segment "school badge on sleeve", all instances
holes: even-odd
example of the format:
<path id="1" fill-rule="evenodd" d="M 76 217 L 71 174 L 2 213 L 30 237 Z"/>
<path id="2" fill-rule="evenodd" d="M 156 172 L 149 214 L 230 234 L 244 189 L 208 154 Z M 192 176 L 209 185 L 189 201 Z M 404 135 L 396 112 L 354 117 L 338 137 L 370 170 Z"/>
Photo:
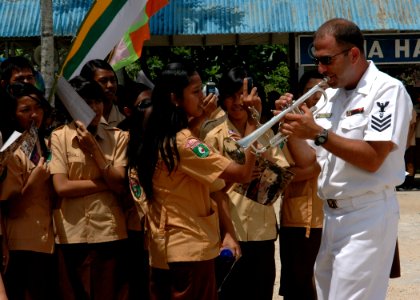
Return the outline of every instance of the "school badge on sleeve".
<path id="1" fill-rule="evenodd" d="M 187 140 L 186 147 L 187 148 L 191 149 L 197 157 L 204 158 L 209 156 L 210 152 L 209 148 L 203 143 L 199 140 L 194 138 Z"/>
<path id="2" fill-rule="evenodd" d="M 143 201 L 147 198 L 145 198 L 145 194 L 141 186 L 138 178 L 137 171 L 135 168 L 130 167 L 128 171 L 128 175 L 130 191 L 135 201 Z"/>

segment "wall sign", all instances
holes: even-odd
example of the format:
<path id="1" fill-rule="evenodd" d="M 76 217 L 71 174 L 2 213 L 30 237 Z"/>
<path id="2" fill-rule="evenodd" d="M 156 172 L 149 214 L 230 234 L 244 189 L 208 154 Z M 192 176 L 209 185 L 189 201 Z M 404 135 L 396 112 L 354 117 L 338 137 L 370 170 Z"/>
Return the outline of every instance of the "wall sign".
<path id="1" fill-rule="evenodd" d="M 420 63 L 420 33 L 416 33 L 410 34 L 403 33 L 399 34 L 364 34 L 365 40 L 365 53 L 368 59 L 373 61 L 377 64 L 409 64 Z M 296 60 L 300 66 L 312 66 L 314 65 L 310 55 L 313 41 L 312 35 L 301 35 L 296 38 L 296 45 L 298 50 L 296 53 Z"/>

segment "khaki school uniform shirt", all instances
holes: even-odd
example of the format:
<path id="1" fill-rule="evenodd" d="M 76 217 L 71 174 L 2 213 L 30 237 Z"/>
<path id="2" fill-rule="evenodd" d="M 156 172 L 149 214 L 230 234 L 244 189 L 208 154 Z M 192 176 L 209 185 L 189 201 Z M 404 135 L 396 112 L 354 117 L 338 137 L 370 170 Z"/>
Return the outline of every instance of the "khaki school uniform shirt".
<path id="1" fill-rule="evenodd" d="M 133 178 L 130 175 L 131 171 L 127 169 L 127 180 L 128 178 L 127 186 L 127 190 L 125 191 L 125 195 L 123 195 L 124 202 L 123 207 L 125 215 L 127 227 L 127 230 L 132 231 L 144 231 L 145 213 L 137 201 L 134 193 L 133 195 L 130 188 L 132 184 L 130 178 Z M 129 137 L 129 133 L 127 130 L 126 133 Z"/>
<path id="2" fill-rule="evenodd" d="M 230 200 L 231 215 L 236 234 L 239 241 L 259 241 L 276 239 L 277 235 L 277 221 L 275 211 L 273 205 L 263 205 L 246 197 L 246 196 L 235 191 L 235 186 L 234 184 L 228 193 Z M 238 134 L 240 133 L 226 117 L 226 121 L 213 128 L 206 136 L 205 142 L 216 149 L 227 158 L 228 156 L 223 147 L 223 143 L 224 139 L 230 136 L 234 132 Z M 280 167 L 289 167 L 289 163 L 284 155 L 278 147 L 269 150 L 269 154 L 272 158 L 271 161 L 275 161 Z"/>
<path id="3" fill-rule="evenodd" d="M 125 216 L 126 222 L 127 230 L 132 231 L 143 231 L 144 229 L 145 213 L 142 208 L 138 204 L 129 190 L 130 182 L 128 182 L 127 186 L 127 190 L 125 195 L 123 195 L 124 199 L 124 206 L 123 208 Z"/>
<path id="4" fill-rule="evenodd" d="M 118 126 L 119 123 L 125 119 L 125 117 L 119 110 L 117 105 L 113 104 L 109 115 L 108 120 L 106 120 L 106 123 L 108 123 L 108 125 L 114 127 Z"/>
<path id="5" fill-rule="evenodd" d="M 4 237 L 7 241 L 8 250 L 22 250 L 46 253 L 52 253 L 54 248 L 54 236 L 52 222 L 52 199 L 53 191 L 50 179 L 43 183 L 43 188 L 37 189 L 37 192 L 24 198 L 22 196 L 22 190 L 25 185 L 32 171 L 36 166 L 25 154 L 19 147 L 14 153 L 8 161 L 6 175 L 4 179 L 0 184 L 0 200 L 8 200 L 3 203 L 2 211 L 4 218 L 3 220 L 5 228 Z"/>
<path id="6" fill-rule="evenodd" d="M 315 177 L 307 181 L 293 182 L 287 187 L 284 193 L 281 210 L 281 227 L 302 227 L 306 228 L 306 237 L 309 237 L 311 228 L 323 228 L 323 203 L 317 194 L 317 175 Z"/>
<path id="7" fill-rule="evenodd" d="M 177 168 L 169 175 L 163 161 L 159 159 L 153 178 L 153 199 L 147 201 L 147 210 L 146 214 L 150 228 L 149 250 L 151 266 L 161 268 L 167 268 L 166 262 L 199 261 L 214 259 L 220 252 L 220 236 L 218 215 L 215 203 L 209 196 L 212 184 L 218 185 L 218 177 L 226 168 L 230 164 L 229 160 L 214 152 L 202 142 L 193 136 L 187 128 L 177 133 L 176 140 L 180 158 Z"/>
<path id="8" fill-rule="evenodd" d="M 54 223 L 56 231 L 56 242 L 60 244 L 77 243 L 94 243 L 107 242 L 127 238 L 125 219 L 121 206 L 119 196 L 110 190 L 106 190 L 97 193 L 71 198 L 59 198 L 54 214 Z M 85 155 L 83 151 L 79 148 L 75 124 L 72 122 L 53 131 L 51 141 L 52 158 L 50 164 L 51 174 L 67 174 L 70 180 L 88 180 L 101 178 L 101 172 L 93 158 Z M 107 161 L 116 167 L 127 165 L 126 150 L 128 138 L 126 133 L 116 128 L 100 123 L 97 130 L 96 139 Z"/>

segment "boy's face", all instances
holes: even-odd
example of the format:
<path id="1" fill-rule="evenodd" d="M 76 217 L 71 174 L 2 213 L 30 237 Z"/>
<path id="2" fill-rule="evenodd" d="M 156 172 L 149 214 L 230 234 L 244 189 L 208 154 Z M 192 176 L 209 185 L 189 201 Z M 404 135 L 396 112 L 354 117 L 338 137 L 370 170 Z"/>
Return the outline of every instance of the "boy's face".
<path id="1" fill-rule="evenodd" d="M 34 75 L 31 69 L 15 69 L 14 71 L 13 69 L 9 82 L 9 84 L 20 83 L 25 83 L 34 85 L 36 84 L 36 80 Z"/>
<path id="2" fill-rule="evenodd" d="M 113 71 L 98 68 L 95 71 L 93 79 L 100 85 L 104 92 L 105 96 L 109 102 L 113 103 L 116 99 L 117 87 L 117 79 Z"/>

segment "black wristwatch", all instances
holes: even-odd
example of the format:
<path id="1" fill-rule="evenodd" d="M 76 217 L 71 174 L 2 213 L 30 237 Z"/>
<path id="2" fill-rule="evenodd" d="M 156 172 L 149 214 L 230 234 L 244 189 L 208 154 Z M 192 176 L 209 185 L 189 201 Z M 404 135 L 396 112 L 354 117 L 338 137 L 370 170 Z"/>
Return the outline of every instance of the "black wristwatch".
<path id="1" fill-rule="evenodd" d="M 314 141 L 315 145 L 319 146 L 322 145 L 327 142 L 328 138 L 328 131 L 327 129 L 323 129 L 315 138 Z"/>

